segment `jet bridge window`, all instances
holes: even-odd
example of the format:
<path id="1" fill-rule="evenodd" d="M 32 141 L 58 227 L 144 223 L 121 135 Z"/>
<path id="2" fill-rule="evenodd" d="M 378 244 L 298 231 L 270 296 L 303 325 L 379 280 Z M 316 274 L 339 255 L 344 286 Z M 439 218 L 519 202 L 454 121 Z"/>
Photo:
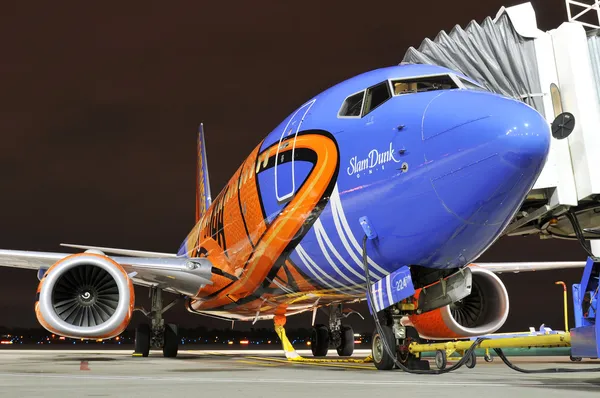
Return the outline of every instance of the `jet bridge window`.
<path id="1" fill-rule="evenodd" d="M 366 94 L 364 111 L 363 116 L 369 113 L 391 98 L 390 87 L 387 81 L 376 85 L 368 89 Z"/>
<path id="2" fill-rule="evenodd" d="M 419 77 L 397 80 L 393 80 L 392 84 L 394 88 L 394 95 L 399 95 L 416 93 L 440 90 L 456 89 L 458 86 L 454 80 L 448 75 L 438 75 L 436 76 L 429 76 Z"/>
<path id="3" fill-rule="evenodd" d="M 365 92 L 361 91 L 360 93 L 354 94 L 346 98 L 337 116 L 344 117 L 360 117 L 364 99 Z"/>

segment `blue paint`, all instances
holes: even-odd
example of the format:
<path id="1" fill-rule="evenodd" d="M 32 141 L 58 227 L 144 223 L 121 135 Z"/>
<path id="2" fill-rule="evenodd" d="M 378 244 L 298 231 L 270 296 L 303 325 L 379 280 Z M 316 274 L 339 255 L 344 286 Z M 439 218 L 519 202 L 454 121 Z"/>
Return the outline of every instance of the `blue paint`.
<path id="1" fill-rule="evenodd" d="M 405 265 L 372 285 L 371 291 L 374 302 L 371 302 L 369 294 L 367 297 L 370 312 L 373 313 L 373 308 L 378 312 L 414 295 L 415 291 L 411 276 L 410 269 Z"/>
<path id="2" fill-rule="evenodd" d="M 377 234 L 374 229 L 372 225 L 370 223 L 368 219 L 368 217 L 361 217 L 360 216 L 359 221 L 368 239 L 372 240 L 377 238 Z"/>
<path id="3" fill-rule="evenodd" d="M 575 357 L 590 358 L 596 358 L 600 357 L 600 323 L 597 318 L 600 270 L 600 260 L 588 257 L 587 261 L 580 284 L 573 285 L 573 296 L 576 327 L 571 330 L 571 355 Z"/>
<path id="4" fill-rule="evenodd" d="M 360 243 L 365 233 L 359 219 L 365 215 L 371 224 L 377 226 L 378 246 L 368 254 L 377 267 L 371 266 L 374 273 L 380 278 L 404 265 L 416 264 L 433 268 L 456 268 L 472 262 L 498 238 L 539 176 L 549 151 L 550 135 L 548 124 L 540 114 L 526 104 L 491 93 L 461 89 L 444 90 L 395 96 L 362 118 L 338 118 L 337 114 L 345 98 L 356 92 L 388 79 L 453 72 L 443 68 L 427 65 L 408 65 L 381 69 L 363 74 L 341 83 L 314 97 L 315 101 L 303 121 L 301 130 L 321 129 L 331 132 L 336 139 L 340 154 L 339 172 L 335 191 L 319 218 L 322 228 L 320 236 L 312 226 L 299 245 L 322 273 L 294 251 L 291 260 L 309 277 L 325 274 L 342 285 L 349 286 L 348 279 L 357 284 L 364 284 L 364 279 L 355 274 L 361 270 L 355 259 L 361 257 Z M 292 113 L 264 140 L 263 148 L 279 141 Z M 323 243 L 323 230 L 332 244 L 333 250 Z M 332 201 L 337 194 L 339 211 L 333 212 Z M 340 208 L 347 225 L 340 225 Z M 403 163 L 408 165 L 407 173 L 400 170 Z"/>
<path id="5" fill-rule="evenodd" d="M 405 266 L 416 265 L 440 269 L 461 267 L 475 260 L 499 237 L 536 181 L 547 158 L 551 137 L 548 123 L 539 113 L 524 103 L 488 92 L 463 89 L 449 89 L 393 96 L 363 117 L 339 118 L 338 113 L 345 99 L 351 95 L 387 80 L 428 75 L 451 74 L 461 75 L 445 68 L 429 65 L 405 65 L 379 69 L 359 75 L 334 86 L 302 103 L 266 137 L 260 147 L 261 154 L 267 147 L 276 150 L 283 141 L 310 131 L 323 131 L 333 135 L 340 157 L 326 161 L 340 163 L 332 194 L 319 203 L 320 216 L 304 225 L 303 238 L 289 247 L 289 258 L 317 287 L 347 292 L 364 292 L 365 284 L 361 245 L 363 236 L 377 237 L 377 245 L 369 245 L 369 269 L 374 280 L 379 280 Z M 275 164 L 257 174 L 266 221 L 271 222 L 291 201 L 281 202 L 276 198 L 296 193 L 311 171 L 311 162 L 293 159 L 277 159 Z M 365 230 L 361 217 L 369 221 Z"/>

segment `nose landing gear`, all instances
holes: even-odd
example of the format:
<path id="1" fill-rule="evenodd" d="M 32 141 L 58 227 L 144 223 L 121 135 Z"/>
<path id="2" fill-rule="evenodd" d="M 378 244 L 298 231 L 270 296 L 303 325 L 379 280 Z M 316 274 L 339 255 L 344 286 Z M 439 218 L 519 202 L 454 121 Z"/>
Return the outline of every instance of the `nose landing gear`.
<path id="1" fill-rule="evenodd" d="M 418 333 L 415 328 L 402 326 L 400 323 L 400 317 L 391 315 L 391 311 L 387 310 L 387 314 L 382 318 L 387 319 L 387 323 L 381 326 L 381 332 L 376 328 L 372 336 L 372 354 L 375 365 L 379 370 L 390 370 L 396 368 L 395 360 L 408 369 L 417 370 L 429 370 L 429 362 L 420 359 L 420 355 L 413 354 L 409 351 L 409 347 L 413 342 L 420 343 L 420 338 Z M 397 357 L 393 358 L 385 348 L 385 343 Z"/>

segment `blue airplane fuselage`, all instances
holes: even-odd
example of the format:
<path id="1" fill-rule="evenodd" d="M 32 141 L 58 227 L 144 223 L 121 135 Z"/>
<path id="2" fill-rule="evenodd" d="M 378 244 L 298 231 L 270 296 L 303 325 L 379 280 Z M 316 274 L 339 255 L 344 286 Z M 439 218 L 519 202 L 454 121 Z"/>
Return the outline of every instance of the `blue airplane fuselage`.
<path id="1" fill-rule="evenodd" d="M 325 208 L 290 256 L 294 264 L 319 285 L 330 288 L 341 288 L 363 283 L 360 246 L 364 232 L 359 222 L 360 217 L 366 216 L 377 234 L 377 239 L 369 243 L 370 264 L 376 279 L 404 265 L 417 265 L 433 268 L 457 268 L 472 262 L 498 238 L 534 184 L 545 162 L 549 148 L 550 136 L 548 124 L 539 113 L 524 103 L 488 92 L 463 89 L 439 90 L 394 96 L 363 117 L 338 117 L 339 108 L 348 96 L 387 80 L 444 73 L 456 73 L 440 67 L 425 65 L 408 65 L 380 69 L 360 75 L 337 85 L 306 102 L 271 132 L 261 146 L 265 148 L 293 135 L 312 130 L 326 131 L 333 135 L 339 149 L 339 169 L 336 185 Z M 298 161 L 279 165 L 269 173 L 258 176 L 265 212 L 273 220 L 284 206 L 277 200 L 295 192 L 310 170 L 309 162 Z"/>

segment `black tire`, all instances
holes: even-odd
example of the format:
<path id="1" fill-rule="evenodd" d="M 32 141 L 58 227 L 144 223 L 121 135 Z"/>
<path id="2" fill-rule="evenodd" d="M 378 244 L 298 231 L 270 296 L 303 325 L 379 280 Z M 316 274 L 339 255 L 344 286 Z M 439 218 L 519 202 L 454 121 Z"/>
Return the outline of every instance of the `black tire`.
<path id="1" fill-rule="evenodd" d="M 317 357 L 326 356 L 329 348 L 329 332 L 327 327 L 323 325 L 317 325 L 312 329 L 311 336 L 311 349 L 313 356 Z"/>
<path id="2" fill-rule="evenodd" d="M 447 364 L 447 355 L 445 351 L 443 350 L 437 350 L 435 356 L 435 363 L 438 369 L 442 370 L 446 368 Z"/>
<path id="3" fill-rule="evenodd" d="M 573 357 L 571 354 L 570 356 L 570 360 L 573 362 L 580 362 L 582 361 L 582 357 Z"/>
<path id="4" fill-rule="evenodd" d="M 486 353 L 484 356 L 484 360 L 489 363 L 493 362 L 494 358 L 489 354 Z"/>
<path id="5" fill-rule="evenodd" d="M 474 351 L 469 356 L 466 361 L 465 364 L 466 367 L 470 369 L 474 368 L 476 366 L 477 358 L 477 357 Z"/>
<path id="6" fill-rule="evenodd" d="M 166 324 L 165 326 L 164 335 L 163 356 L 169 358 L 173 358 L 177 356 L 179 339 L 178 340 L 177 326 L 173 324 Z"/>
<path id="7" fill-rule="evenodd" d="M 149 325 L 144 323 L 139 325 L 135 330 L 135 334 L 134 351 L 136 354 L 140 354 L 144 357 L 148 357 L 150 349 L 150 340 L 151 330 Z"/>
<path id="8" fill-rule="evenodd" d="M 394 368 L 395 363 L 394 361 L 395 357 L 389 355 L 383 343 L 384 340 L 392 352 L 395 356 L 397 350 L 395 337 L 391 327 L 381 325 L 383 335 L 380 335 L 377 329 L 374 332 L 372 336 L 372 353 L 374 364 L 378 370 L 390 370 Z"/>
<path id="9" fill-rule="evenodd" d="M 405 339 L 400 342 L 401 345 L 398 348 L 398 354 L 397 358 L 400 363 L 406 367 L 409 367 L 411 362 L 419 361 L 421 357 L 421 353 L 415 354 L 411 354 L 408 349 L 409 345 L 414 342 L 421 343 L 421 339 L 419 334 L 414 327 L 406 327 L 405 332 Z"/>
<path id="10" fill-rule="evenodd" d="M 354 349 L 354 332 L 351 326 L 343 325 L 340 332 L 341 334 L 341 342 L 340 347 L 337 348 L 337 352 L 339 356 L 352 356 Z"/>

